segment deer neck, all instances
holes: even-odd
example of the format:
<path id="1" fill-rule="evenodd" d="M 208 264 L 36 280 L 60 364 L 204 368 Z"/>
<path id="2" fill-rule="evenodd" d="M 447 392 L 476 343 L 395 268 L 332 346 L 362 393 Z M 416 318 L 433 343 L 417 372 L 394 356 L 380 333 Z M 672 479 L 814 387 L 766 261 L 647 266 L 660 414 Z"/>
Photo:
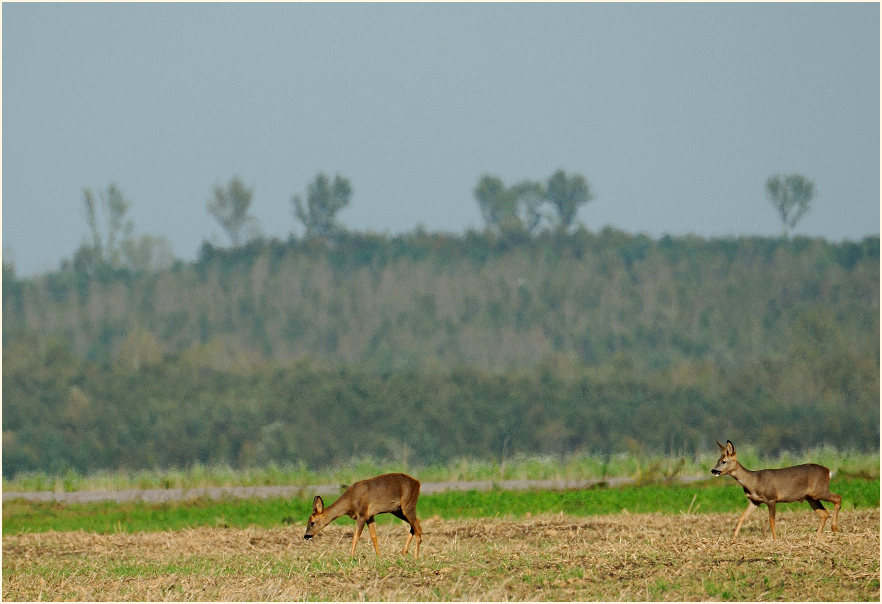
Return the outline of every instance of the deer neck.
<path id="1" fill-rule="evenodd" d="M 754 491 L 758 481 L 757 472 L 749 470 L 744 467 L 736 459 L 736 469 L 729 474 L 743 487 L 751 491 Z"/>
<path id="2" fill-rule="evenodd" d="M 323 516 L 329 520 L 326 521 L 330 522 L 342 516 L 350 514 L 352 507 L 348 493 L 345 493 L 333 503 L 327 506 L 324 511 Z"/>

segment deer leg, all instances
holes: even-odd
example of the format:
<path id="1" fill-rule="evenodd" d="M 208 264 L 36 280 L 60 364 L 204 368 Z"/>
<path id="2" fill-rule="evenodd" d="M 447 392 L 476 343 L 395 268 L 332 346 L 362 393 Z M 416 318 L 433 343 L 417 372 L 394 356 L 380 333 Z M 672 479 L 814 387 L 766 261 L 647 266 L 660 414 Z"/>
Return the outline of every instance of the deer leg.
<path id="1" fill-rule="evenodd" d="M 820 500 L 811 497 L 807 497 L 806 500 L 813 509 L 818 513 L 819 517 L 819 524 L 817 532 L 819 534 L 821 533 L 824 527 L 827 520 L 829 514 L 824 507 Z"/>
<path id="2" fill-rule="evenodd" d="M 776 506 L 775 502 L 768 502 L 767 505 L 769 509 L 769 521 L 772 537 L 774 539 L 776 539 L 775 524 L 775 512 Z"/>
<path id="3" fill-rule="evenodd" d="M 842 496 L 838 494 L 829 493 L 829 499 L 824 499 L 834 503 L 834 507 L 832 519 L 831 530 L 838 533 L 838 516 L 842 500 Z"/>
<path id="4" fill-rule="evenodd" d="M 358 518 L 356 528 L 353 539 L 351 550 L 351 556 L 355 556 L 356 545 L 359 538 L 362 532 L 365 521 L 363 518 Z"/>
<path id="5" fill-rule="evenodd" d="M 402 551 L 402 555 L 406 555 L 412 540 L 416 535 L 416 546 L 415 557 L 419 557 L 419 547 L 421 539 L 421 527 L 419 521 L 416 516 L 415 510 L 408 510 L 406 513 L 403 509 L 391 512 L 392 514 L 406 522 L 410 525 L 410 529 L 406 539 L 404 547 Z"/>
<path id="6" fill-rule="evenodd" d="M 419 558 L 419 551 L 422 531 L 420 523 L 417 517 L 415 508 L 402 511 L 402 514 L 410 525 L 410 531 L 405 544 L 402 554 L 406 554 L 411 541 L 414 537 L 416 538 L 415 545 L 415 557 Z"/>
<path id="7" fill-rule="evenodd" d="M 402 555 L 406 555 L 408 549 L 413 536 L 413 531 L 412 526 L 409 534 L 408 535 L 404 547 L 402 551 Z M 390 512 L 398 518 L 406 522 L 411 523 L 401 509 Z"/>
<path id="8" fill-rule="evenodd" d="M 415 558 L 419 558 L 419 554 L 421 539 L 421 528 L 418 520 L 415 518 L 416 527 L 412 526 L 411 529 L 411 534 L 415 535 L 416 539 L 415 544 Z"/>
<path id="9" fill-rule="evenodd" d="M 411 542 L 414 537 L 416 537 L 415 546 L 415 557 L 418 558 L 421 539 L 421 530 L 418 519 L 414 519 L 414 521 L 411 525 L 409 535 L 408 533 L 404 547 L 402 551 L 402 555 L 406 555 Z"/>
<path id="10" fill-rule="evenodd" d="M 377 537 L 375 527 L 374 517 L 370 517 L 367 521 L 367 525 L 369 529 L 370 535 L 377 555 L 380 555 L 380 550 L 379 550 Z"/>
<path id="11" fill-rule="evenodd" d="M 737 537 L 743 522 L 758 506 L 752 501 L 749 500 L 748 506 L 746 510 L 742 513 L 736 525 L 733 537 L 733 539 Z"/>

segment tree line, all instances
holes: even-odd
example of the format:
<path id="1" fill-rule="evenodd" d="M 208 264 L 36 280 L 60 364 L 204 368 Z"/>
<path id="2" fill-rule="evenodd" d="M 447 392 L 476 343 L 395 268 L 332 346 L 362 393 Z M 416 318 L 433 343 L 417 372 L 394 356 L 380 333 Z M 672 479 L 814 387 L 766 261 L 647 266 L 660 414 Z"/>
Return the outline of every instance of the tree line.
<path id="1" fill-rule="evenodd" d="M 52 472 L 187 467 L 193 464 L 227 464 L 235 468 L 257 468 L 269 463 L 302 463 L 311 468 L 335 467 L 366 456 L 414 466 L 470 458 L 498 461 L 517 454 L 563 455 L 577 451 L 608 453 L 628 451 L 688 456 L 712 450 L 715 437 L 750 443 L 769 455 L 828 443 L 844 450 L 875 451 L 879 436 L 878 376 L 873 360 L 850 357 L 793 363 L 786 359 L 755 361 L 733 371 L 712 362 L 682 364 L 646 374 L 622 363 L 600 368 L 560 368 L 553 358 L 531 368 L 495 374 L 466 366 L 446 371 L 429 369 L 380 372 L 357 367 L 334 367 L 306 360 L 283 366 L 268 366 L 243 374 L 195 367 L 169 358 L 142 371 L 122 370 L 78 359 L 61 346 L 42 350 L 43 366 L 37 370 L 4 370 L 3 473 L 7 478 L 26 471 Z M 817 372 L 842 383 L 812 392 L 798 381 Z"/>
<path id="2" fill-rule="evenodd" d="M 620 356 L 641 367 L 653 368 L 695 358 L 715 358 L 736 364 L 744 359 L 787 354 L 799 332 L 793 326 L 809 318 L 823 325 L 833 340 L 864 355 L 877 349 L 871 334 L 878 329 L 878 236 L 858 243 L 831 244 L 820 240 L 747 238 L 708 240 L 693 237 L 652 239 L 608 229 L 595 233 L 582 229 L 519 239 L 478 232 L 459 237 L 418 232 L 405 236 L 341 235 L 333 244 L 322 240 L 255 240 L 238 250 L 203 245 L 198 261 L 157 273 L 117 269 L 94 274 L 70 269 L 31 279 L 18 279 L 10 268 L 4 269 L 4 340 L 64 337 L 76 353 L 99 362 L 146 364 L 170 355 L 186 355 L 223 368 L 312 357 L 339 363 L 368 363 L 377 368 L 472 365 L 493 371 L 532 364 L 554 353 L 591 366 Z"/>
<path id="3" fill-rule="evenodd" d="M 393 237 L 339 233 L 332 242 L 324 238 L 255 239 L 233 249 L 204 245 L 198 260 L 157 272 L 105 267 L 93 272 L 69 268 L 31 279 L 19 279 L 10 266 L 3 269 L 3 471 L 133 468 L 219 462 L 237 466 L 299 460 L 311 465 L 338 464 L 360 455 L 393 456 L 408 452 L 414 462 L 529 453 L 624 450 L 641 446 L 663 452 L 712 446 L 714 437 L 746 440 L 771 451 L 824 444 L 874 451 L 879 439 L 879 237 L 836 244 L 811 238 L 650 238 L 609 229 L 593 232 L 582 227 L 531 234 L 475 232 L 454 236 L 417 232 Z"/>
<path id="4" fill-rule="evenodd" d="M 565 232 L 577 225 L 576 217 L 580 208 L 595 198 L 586 178 L 580 174 L 568 174 L 560 168 L 545 181 L 524 180 L 508 187 L 497 175 L 483 174 L 473 191 L 485 223 L 486 232 L 507 237 L 533 236 L 548 230 Z M 174 260 L 170 243 L 162 236 L 136 235 L 134 225 L 128 214 L 132 204 L 115 182 L 95 193 L 87 186 L 83 192 L 83 206 L 89 234 L 86 240 L 62 266 L 71 263 L 76 270 L 94 272 L 102 267 L 156 270 L 170 267 Z M 353 192 L 350 180 L 337 174 L 332 180 L 321 171 L 307 186 L 306 197 L 296 194 L 290 198 L 292 214 L 303 226 L 305 239 L 320 238 L 333 241 L 346 232 L 336 216 L 350 204 Z M 215 185 L 212 196 L 206 203 L 206 209 L 224 230 L 232 247 L 237 248 L 261 236 L 260 224 L 251 211 L 254 188 L 247 186 L 237 175 L 225 185 Z M 766 195 L 781 219 L 785 236 L 809 210 L 815 191 L 815 185 L 800 173 L 788 175 L 775 174 L 766 180 Z"/>

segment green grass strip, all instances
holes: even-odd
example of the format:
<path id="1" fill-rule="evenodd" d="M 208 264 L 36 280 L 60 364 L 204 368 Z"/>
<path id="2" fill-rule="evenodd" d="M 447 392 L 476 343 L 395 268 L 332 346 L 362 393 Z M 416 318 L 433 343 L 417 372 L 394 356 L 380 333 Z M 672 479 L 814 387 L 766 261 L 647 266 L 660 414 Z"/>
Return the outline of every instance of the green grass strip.
<path id="1" fill-rule="evenodd" d="M 3 535 L 29 532 L 81 530 L 101 534 L 120 532 L 165 531 L 204 526 L 244 528 L 251 525 L 267 527 L 288 523 L 303 527 L 311 509 L 311 497 L 307 499 L 201 499 L 153 504 L 143 502 L 70 504 L 29 502 L 20 499 L 3 502 Z M 631 486 L 558 491 L 452 491 L 419 497 L 418 512 L 422 518 L 437 516 L 441 518 L 522 517 L 527 514 L 560 513 L 577 516 L 618 513 L 626 510 L 631 513 L 732 512 L 741 510 L 745 504 L 743 490 L 734 481 L 724 478 L 706 482 L 689 484 Z M 831 490 L 843 496 L 843 510 L 879 506 L 880 479 L 844 478 L 831 482 Z M 390 515 L 377 516 L 378 523 L 396 520 Z"/>

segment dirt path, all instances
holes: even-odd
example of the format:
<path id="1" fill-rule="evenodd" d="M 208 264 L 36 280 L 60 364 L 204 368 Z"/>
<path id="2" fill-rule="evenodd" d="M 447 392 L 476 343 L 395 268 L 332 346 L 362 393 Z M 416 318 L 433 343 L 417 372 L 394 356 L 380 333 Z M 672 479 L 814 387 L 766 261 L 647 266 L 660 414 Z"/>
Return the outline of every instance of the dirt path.
<path id="1" fill-rule="evenodd" d="M 61 491 L 21 492 L 2 492 L 3 501 L 18 499 L 33 501 L 80 503 L 107 501 L 125 502 L 132 501 L 141 501 L 153 503 L 201 498 L 220 499 L 225 497 L 246 498 L 289 498 L 298 497 L 307 498 L 317 495 L 337 495 L 341 493 L 340 485 L 309 485 L 305 486 L 259 486 L 205 487 L 189 489 L 134 489 L 114 491 L 105 490 L 65 492 Z M 420 494 L 431 494 L 445 491 L 490 490 L 494 488 L 505 490 L 549 489 L 585 489 L 603 482 L 610 486 L 619 486 L 633 483 L 635 479 L 622 477 L 599 480 L 529 480 L 422 482 Z M 680 482 L 692 482 L 708 478 L 703 476 L 680 477 Z"/>

